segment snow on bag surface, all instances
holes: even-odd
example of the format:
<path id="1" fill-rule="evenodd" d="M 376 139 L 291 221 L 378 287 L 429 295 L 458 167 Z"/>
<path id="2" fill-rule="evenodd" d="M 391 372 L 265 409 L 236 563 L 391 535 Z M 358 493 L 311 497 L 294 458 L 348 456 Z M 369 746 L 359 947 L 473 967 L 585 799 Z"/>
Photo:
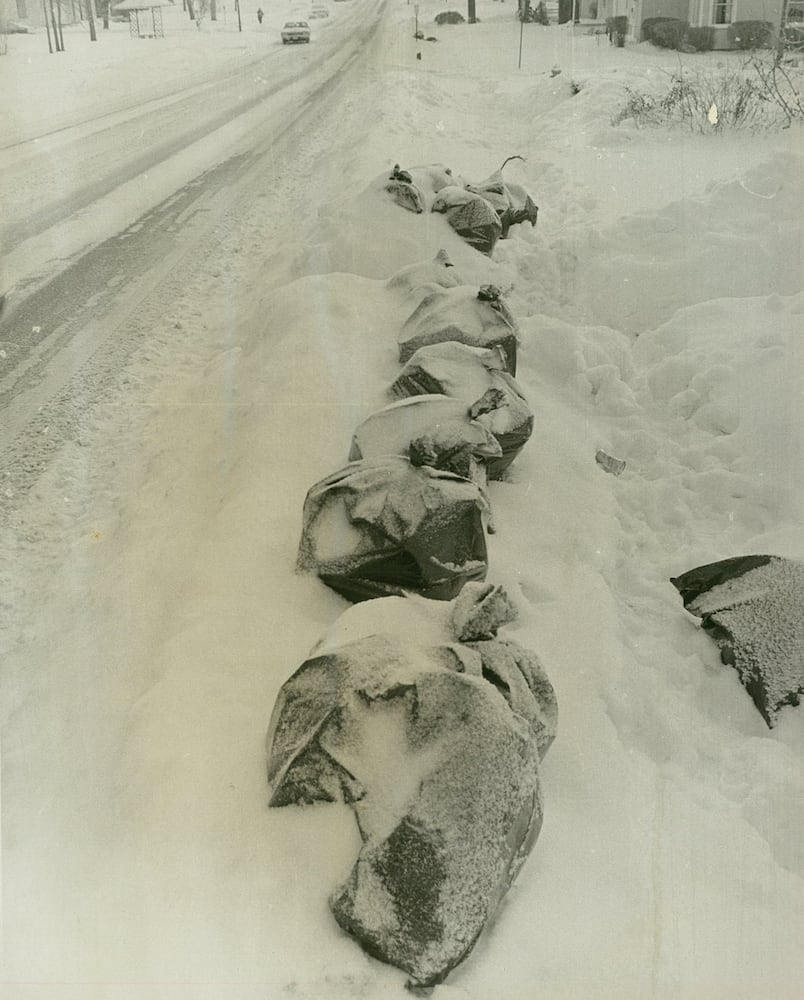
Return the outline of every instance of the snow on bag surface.
<path id="1" fill-rule="evenodd" d="M 534 415 L 514 378 L 505 371 L 505 357 L 501 349 L 475 348 L 453 341 L 420 348 L 410 358 L 388 391 L 397 398 L 433 393 L 441 393 L 461 400 L 471 407 L 490 393 L 496 397 L 497 404 L 476 415 L 477 421 L 489 429 L 500 445 L 501 457 L 488 459 L 486 464 L 489 479 L 499 478 L 528 441 L 533 429 Z"/>
<path id="2" fill-rule="evenodd" d="M 504 228 L 494 204 L 480 194 L 462 187 L 450 186 L 440 190 L 433 200 L 431 210 L 444 215 L 454 231 L 473 248 L 486 255 L 491 255 Z"/>
<path id="3" fill-rule="evenodd" d="M 416 214 L 433 210 L 434 199 L 439 191 L 448 186 L 460 183 L 453 175 L 451 169 L 442 164 L 438 164 L 409 168 L 403 168 L 396 163 L 389 175 L 385 175 L 377 181 L 390 196 L 397 205 Z"/>
<path id="4" fill-rule="evenodd" d="M 718 644 L 723 662 L 734 666 L 740 678 L 769 727 L 773 728 L 783 705 L 798 705 L 804 689 L 804 563 L 772 556 L 757 555 L 732 558 L 692 569 L 671 580 L 682 596 L 686 609 L 702 619 L 702 625 Z"/>
<path id="5" fill-rule="evenodd" d="M 416 465 L 426 465 L 468 478 L 480 477 L 478 482 L 485 483 L 485 463 L 501 457 L 502 449 L 491 431 L 470 415 L 469 408 L 461 401 L 442 395 L 427 395 L 404 399 L 375 412 L 355 430 L 349 457 L 350 461 L 387 455 L 401 455 L 409 458 Z"/>
<path id="6" fill-rule="evenodd" d="M 467 581 L 486 578 L 487 554 L 483 519 L 487 505 L 477 485 L 461 477 L 425 466 L 417 467 L 404 458 L 388 456 L 353 462 L 310 488 L 304 504 L 302 536 L 299 545 L 298 568 L 316 574 L 321 580 L 350 600 L 410 592 L 445 600 L 454 597 Z"/>
<path id="7" fill-rule="evenodd" d="M 435 290 L 425 296 L 403 325 L 398 338 L 400 362 L 406 363 L 420 347 L 453 341 L 475 347 L 499 347 L 504 354 L 506 370 L 516 376 L 517 346 L 517 323 L 496 285 L 477 288 L 464 286 Z"/>
<path id="8" fill-rule="evenodd" d="M 440 248 L 436 255 L 430 260 L 417 262 L 402 268 L 388 279 L 387 287 L 408 298 L 416 297 L 421 298 L 436 287 L 448 288 L 468 283 L 461 277 L 459 269 L 455 267 L 448 252 Z"/>
<path id="9" fill-rule="evenodd" d="M 520 185 L 508 183 L 503 179 L 502 167 L 480 183 L 466 185 L 467 190 L 480 195 L 492 205 L 500 218 L 501 230 L 501 238 L 506 239 L 512 225 L 528 222 L 535 228 L 538 217 L 538 207 L 525 189 Z"/>
<path id="10" fill-rule="evenodd" d="M 471 583 L 453 603 L 393 598 L 367 602 L 337 621 L 323 645 L 284 685 L 275 706 L 268 735 L 268 771 L 272 806 L 343 800 L 353 808 L 364 845 L 349 877 L 332 895 L 331 907 L 337 921 L 371 954 L 406 971 L 417 986 L 438 983 L 466 957 L 530 852 L 543 822 L 539 765 L 555 736 L 557 709 L 553 689 L 537 658 L 515 643 L 494 639 L 499 626 L 512 618 L 510 603 L 500 589 Z M 427 632 L 442 639 L 439 644 L 427 644 Z"/>

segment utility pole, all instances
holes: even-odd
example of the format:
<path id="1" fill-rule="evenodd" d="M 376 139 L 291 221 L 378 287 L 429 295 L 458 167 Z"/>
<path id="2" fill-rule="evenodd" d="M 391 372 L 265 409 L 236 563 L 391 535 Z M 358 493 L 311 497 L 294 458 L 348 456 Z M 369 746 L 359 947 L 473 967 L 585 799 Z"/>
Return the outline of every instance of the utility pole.
<path id="1" fill-rule="evenodd" d="M 46 29 L 49 49 L 49 53 L 53 55 L 53 45 L 51 39 L 51 35 L 50 28 L 48 20 L 48 15 L 46 3 L 46 0 L 42 0 L 42 4 L 44 17 L 44 21 Z"/>
<path id="2" fill-rule="evenodd" d="M 63 32 L 61 0 L 56 0 L 57 21 L 60 49 L 63 53 L 65 50 Z"/>
<path id="3" fill-rule="evenodd" d="M 237 13 L 238 21 L 238 28 L 239 32 L 242 32 L 241 10 L 240 7 L 240 0 L 235 0 L 235 5 Z"/>
<path id="4" fill-rule="evenodd" d="M 519 67 L 521 70 L 522 60 L 523 30 L 524 26 L 524 17 L 522 13 L 520 15 L 520 29 L 519 46 L 519 50 L 518 69 Z"/>

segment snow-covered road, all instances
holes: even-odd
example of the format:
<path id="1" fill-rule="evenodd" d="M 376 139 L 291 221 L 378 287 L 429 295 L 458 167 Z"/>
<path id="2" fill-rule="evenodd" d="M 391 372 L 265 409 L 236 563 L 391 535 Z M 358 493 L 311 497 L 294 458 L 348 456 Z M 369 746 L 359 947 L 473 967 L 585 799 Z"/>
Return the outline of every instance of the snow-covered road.
<path id="1" fill-rule="evenodd" d="M 87 245 L 121 230 L 196 176 L 236 154 L 270 143 L 283 129 L 297 125 L 306 107 L 320 98 L 336 75 L 342 75 L 373 30 L 382 3 L 349 6 L 308 49 L 285 49 L 276 38 L 248 60 L 223 62 L 214 77 L 198 82 L 191 77 L 183 88 L 170 77 L 159 87 L 158 76 L 143 93 L 139 87 L 126 97 L 119 96 L 113 110 L 99 94 L 89 104 L 73 103 L 68 90 L 62 102 L 49 91 L 30 112 L 18 111 L 17 139 L 0 149 L 0 184 L 5 192 L 0 234 L 4 254 L 0 293 L 44 280 Z M 53 107 L 62 108 L 59 114 L 41 112 Z"/>
<path id="2" fill-rule="evenodd" d="M 184 92 L 96 117 L 0 152 L 0 170 L 5 189 L 13 192 L 0 234 L 5 248 L 3 278 L 13 284 L 0 334 L 0 403 L 3 407 L 0 442 L 5 464 L 6 493 L 17 503 L 63 442 L 73 436 L 75 420 L 109 389 L 130 353 L 151 333 L 154 321 L 175 306 L 177 289 L 189 284 L 203 261 L 218 260 L 221 231 L 238 231 L 262 218 L 277 244 L 290 240 L 300 227 L 313 225 L 317 204 L 297 181 L 299 170 L 321 159 L 337 120 L 341 128 L 342 95 L 360 92 L 358 56 L 375 30 L 381 4 L 366 5 L 361 16 L 347 14 L 315 48 L 289 51 L 278 44 L 263 58 Z M 363 107 L 371 95 L 361 95 Z"/>

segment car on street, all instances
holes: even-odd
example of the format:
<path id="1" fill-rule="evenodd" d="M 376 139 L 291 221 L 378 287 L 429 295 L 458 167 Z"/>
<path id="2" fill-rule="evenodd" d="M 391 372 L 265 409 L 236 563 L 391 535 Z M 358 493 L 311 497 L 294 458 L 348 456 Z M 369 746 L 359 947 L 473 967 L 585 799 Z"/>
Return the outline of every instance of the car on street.
<path id="1" fill-rule="evenodd" d="M 283 44 L 298 43 L 309 43 L 311 34 L 309 25 L 307 21 L 299 20 L 286 22 L 281 29 L 281 38 Z"/>
<path id="2" fill-rule="evenodd" d="M 314 6 L 311 10 L 308 16 L 308 20 L 317 19 L 328 18 L 330 15 L 328 8 L 321 6 Z"/>

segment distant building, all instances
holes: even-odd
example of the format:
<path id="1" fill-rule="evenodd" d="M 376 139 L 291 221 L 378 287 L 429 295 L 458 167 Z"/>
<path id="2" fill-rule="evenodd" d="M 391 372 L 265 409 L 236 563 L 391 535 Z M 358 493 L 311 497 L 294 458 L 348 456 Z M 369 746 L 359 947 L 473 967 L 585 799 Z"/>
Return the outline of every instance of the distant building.
<path id="1" fill-rule="evenodd" d="M 671 17 L 686 21 L 692 26 L 699 27 L 710 26 L 714 28 L 714 49 L 727 49 L 731 47 L 728 38 L 728 26 L 737 21 L 757 20 L 770 22 L 776 29 L 780 24 L 784 0 L 598 0 L 598 18 L 603 19 L 625 15 L 628 19 L 628 37 L 634 41 L 642 41 L 641 25 L 645 19 L 656 17 Z"/>
<path id="2" fill-rule="evenodd" d="M 0 0 L 0 24 L 17 23 L 32 27 L 43 25 L 43 13 L 41 0 Z"/>

